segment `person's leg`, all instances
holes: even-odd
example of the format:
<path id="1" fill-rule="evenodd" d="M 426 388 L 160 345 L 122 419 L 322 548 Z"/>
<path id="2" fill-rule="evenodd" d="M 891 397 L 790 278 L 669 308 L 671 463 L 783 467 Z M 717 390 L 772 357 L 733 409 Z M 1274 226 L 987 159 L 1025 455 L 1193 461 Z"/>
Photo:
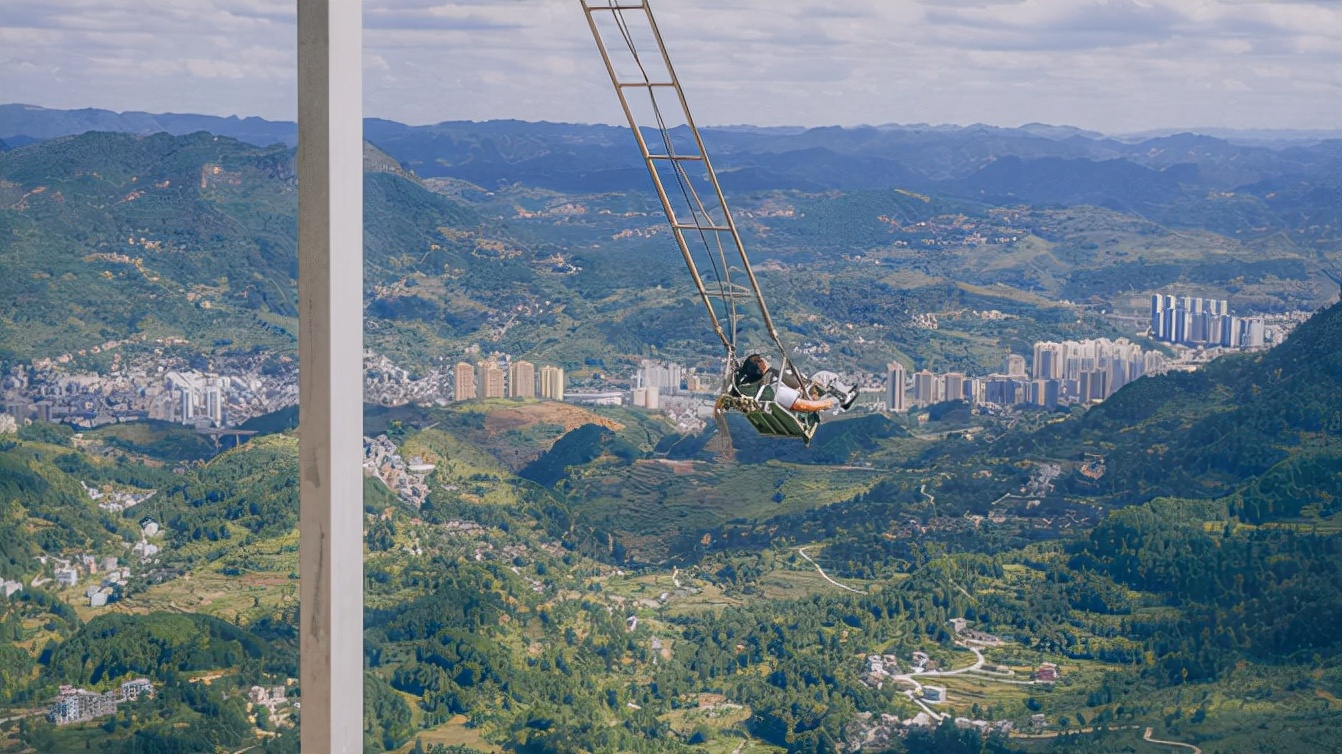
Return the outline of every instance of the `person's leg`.
<path id="1" fill-rule="evenodd" d="M 841 381 L 837 374 L 827 371 L 822 371 L 814 374 L 811 379 L 812 383 L 818 387 L 822 393 L 832 396 L 837 399 L 841 408 L 846 410 L 852 406 L 858 396 L 858 390 L 856 386 L 851 386 Z"/>

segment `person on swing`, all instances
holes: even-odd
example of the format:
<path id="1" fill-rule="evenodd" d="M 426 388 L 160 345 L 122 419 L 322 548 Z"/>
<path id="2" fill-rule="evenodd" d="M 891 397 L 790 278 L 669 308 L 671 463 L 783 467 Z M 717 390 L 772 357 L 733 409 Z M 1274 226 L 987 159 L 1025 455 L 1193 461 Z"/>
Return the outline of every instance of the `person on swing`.
<path id="1" fill-rule="evenodd" d="M 837 375 L 827 372 L 817 373 L 804 388 L 790 371 L 785 374 L 771 367 L 761 354 L 752 354 L 746 358 L 738 368 L 734 376 L 735 387 L 739 393 L 763 401 L 771 401 L 791 411 L 802 413 L 818 413 L 838 406 L 846 411 L 857 398 L 857 390 L 838 382 Z M 827 392 L 829 397 L 820 397 Z"/>

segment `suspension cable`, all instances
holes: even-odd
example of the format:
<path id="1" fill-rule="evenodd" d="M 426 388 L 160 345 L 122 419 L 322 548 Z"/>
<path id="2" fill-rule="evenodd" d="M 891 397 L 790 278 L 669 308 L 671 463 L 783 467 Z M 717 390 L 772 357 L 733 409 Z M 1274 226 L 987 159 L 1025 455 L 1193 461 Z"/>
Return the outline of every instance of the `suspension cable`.
<path id="1" fill-rule="evenodd" d="M 727 314 L 730 331 L 728 349 L 730 355 L 735 356 L 738 327 L 737 323 L 738 315 L 734 298 L 730 293 L 730 275 L 720 234 L 717 243 L 722 261 L 721 270 L 702 224 L 712 224 L 712 218 L 678 160 L 670 159 L 670 163 L 681 195 L 691 213 L 700 240 L 712 267 L 716 284 Z M 645 83 L 652 83 L 623 15 L 623 9 L 616 7 L 619 0 L 609 0 L 617 26 Z M 647 86 L 648 94 L 661 139 L 669 157 L 676 156 L 672 139 L 652 86 Z M 699 219 L 702 211 L 703 222 Z"/>

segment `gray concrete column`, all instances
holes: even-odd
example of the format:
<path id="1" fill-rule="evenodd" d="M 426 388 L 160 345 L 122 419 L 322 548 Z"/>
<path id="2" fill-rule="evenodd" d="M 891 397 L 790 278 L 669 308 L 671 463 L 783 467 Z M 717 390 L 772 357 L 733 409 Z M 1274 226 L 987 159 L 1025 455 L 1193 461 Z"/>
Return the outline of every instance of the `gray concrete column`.
<path id="1" fill-rule="evenodd" d="M 363 687 L 362 343 L 362 38 L 361 0 L 298 0 L 299 387 L 300 391 L 300 616 L 301 746 L 306 754 L 357 754 L 362 751 Z"/>

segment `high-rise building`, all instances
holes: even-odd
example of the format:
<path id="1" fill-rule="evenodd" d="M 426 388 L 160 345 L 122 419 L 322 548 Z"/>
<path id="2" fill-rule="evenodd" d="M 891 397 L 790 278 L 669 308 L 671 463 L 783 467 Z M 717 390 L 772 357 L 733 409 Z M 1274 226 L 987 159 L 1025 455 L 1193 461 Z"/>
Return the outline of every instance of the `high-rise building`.
<path id="1" fill-rule="evenodd" d="M 535 369 L 532 363 L 525 361 L 520 360 L 512 362 L 509 369 L 508 388 L 510 396 L 516 398 L 534 398 L 536 394 Z"/>
<path id="2" fill-rule="evenodd" d="M 994 375 L 980 381 L 983 387 L 982 403 L 1008 406 L 1028 401 L 1030 397 L 1029 384 L 1022 378 L 1009 378 L 1003 375 Z"/>
<path id="3" fill-rule="evenodd" d="M 983 405 L 986 401 L 987 387 L 989 380 L 981 378 L 972 378 L 967 381 L 968 388 L 970 393 L 969 400 L 972 405 Z"/>
<path id="4" fill-rule="evenodd" d="M 1264 320 L 1257 318 L 1253 318 L 1244 321 L 1244 325 L 1243 334 L 1241 340 L 1242 346 L 1248 348 L 1255 348 L 1263 346 L 1265 342 L 1265 331 Z"/>
<path id="5" fill-rule="evenodd" d="M 195 390 L 189 387 L 180 388 L 179 395 L 179 411 L 180 421 L 184 423 L 192 421 L 195 416 Z"/>
<path id="6" fill-rule="evenodd" d="M 886 411 L 893 413 L 901 413 L 909 411 L 909 400 L 905 393 L 905 366 L 897 361 L 891 361 L 886 367 Z"/>
<path id="7" fill-rule="evenodd" d="M 459 401 L 474 399 L 477 394 L 475 368 L 468 363 L 460 362 L 454 368 L 455 383 L 454 392 L 454 400 Z"/>
<path id="8" fill-rule="evenodd" d="M 634 389 L 632 393 L 632 406 L 655 410 L 659 409 L 660 403 L 660 389 L 657 387 L 640 387 Z"/>
<path id="9" fill-rule="evenodd" d="M 1031 382 L 1030 403 L 1051 410 L 1058 405 L 1060 389 L 1059 381 L 1052 379 L 1036 379 Z"/>
<path id="10" fill-rule="evenodd" d="M 1063 350 L 1061 344 L 1052 342 L 1035 343 L 1034 350 L 1033 374 L 1035 378 L 1047 379 L 1060 379 L 1063 375 Z"/>
<path id="11" fill-rule="evenodd" d="M 1241 329 L 1242 327 L 1240 318 L 1231 316 L 1223 316 L 1222 321 L 1221 346 L 1225 347 L 1238 348 L 1241 344 Z"/>
<path id="12" fill-rule="evenodd" d="M 1106 397 L 1108 389 L 1108 382 L 1109 374 L 1107 370 L 1086 370 L 1079 374 L 1078 400 L 1082 402 L 1101 401 Z"/>
<path id="13" fill-rule="evenodd" d="M 1131 362 L 1121 359 L 1116 358 L 1108 360 L 1107 366 L 1107 375 L 1103 399 L 1107 399 L 1124 386 L 1129 380 L 1129 367 Z"/>
<path id="14" fill-rule="evenodd" d="M 941 381 L 942 386 L 941 395 L 941 400 L 947 401 L 964 399 L 965 376 L 963 373 L 951 372 L 942 376 Z"/>
<path id="15" fill-rule="evenodd" d="M 1191 310 L 1185 309 L 1176 309 L 1174 313 L 1173 342 L 1182 343 L 1188 340 L 1192 314 Z"/>
<path id="16" fill-rule="evenodd" d="M 491 362 L 481 362 L 478 366 L 476 373 L 477 386 L 477 397 L 484 399 L 504 397 L 504 372 L 497 365 Z"/>
<path id="17" fill-rule="evenodd" d="M 1194 343 L 1205 343 L 1209 340 L 1210 320 L 1208 313 L 1204 311 L 1195 311 L 1190 316 L 1190 320 L 1188 334 L 1188 340 Z M 1196 301 L 1201 304 L 1201 298 Z"/>
<path id="18" fill-rule="evenodd" d="M 898 362 L 887 363 L 887 398 L 886 402 L 888 411 L 895 413 L 901 413 L 908 410 L 907 404 L 904 367 Z"/>
<path id="19" fill-rule="evenodd" d="M 708 392 L 713 391 L 713 380 L 706 375 L 690 373 L 684 376 L 686 391 L 691 393 Z"/>
<path id="20" fill-rule="evenodd" d="M 931 371 L 924 369 L 914 374 L 915 397 L 918 403 L 923 406 L 927 406 L 937 402 L 937 378 Z"/>
<path id="21" fill-rule="evenodd" d="M 217 426 L 222 425 L 223 421 L 221 391 L 217 385 L 210 385 L 205 387 L 203 394 L 205 407 L 205 415 Z"/>
<path id="22" fill-rule="evenodd" d="M 1026 362 L 1023 356 L 1015 354 L 1009 354 L 1006 358 L 1005 365 L 1007 375 L 1013 377 L 1026 377 Z"/>
<path id="23" fill-rule="evenodd" d="M 661 393 L 674 395 L 679 393 L 682 379 L 682 367 L 677 364 L 661 364 L 645 359 L 640 362 L 640 368 L 635 376 L 637 386 L 657 389 Z"/>
<path id="24" fill-rule="evenodd" d="M 564 397 L 564 369 L 545 365 L 541 370 L 540 379 L 540 393 L 542 398 L 562 401 Z"/>

